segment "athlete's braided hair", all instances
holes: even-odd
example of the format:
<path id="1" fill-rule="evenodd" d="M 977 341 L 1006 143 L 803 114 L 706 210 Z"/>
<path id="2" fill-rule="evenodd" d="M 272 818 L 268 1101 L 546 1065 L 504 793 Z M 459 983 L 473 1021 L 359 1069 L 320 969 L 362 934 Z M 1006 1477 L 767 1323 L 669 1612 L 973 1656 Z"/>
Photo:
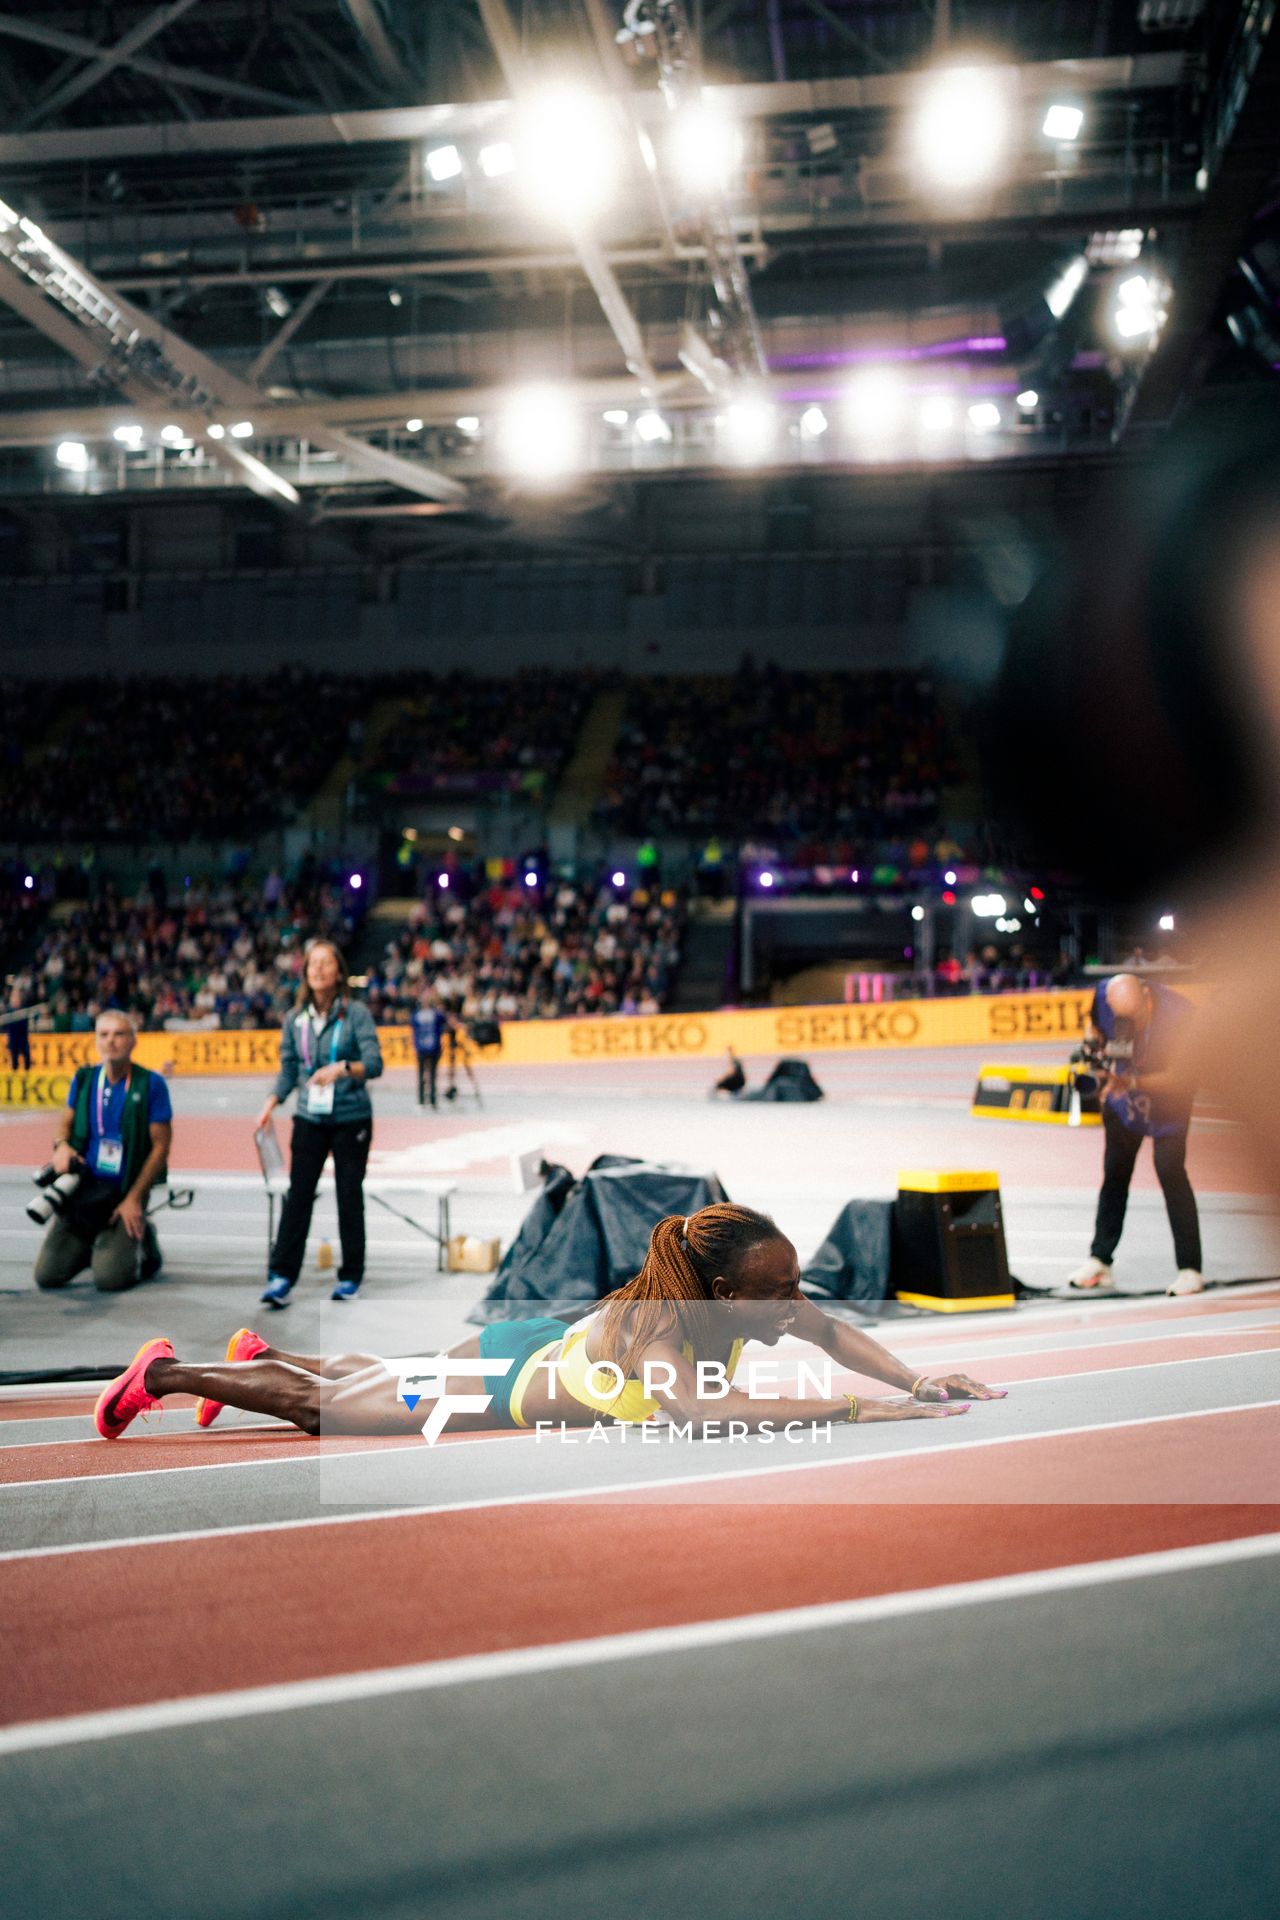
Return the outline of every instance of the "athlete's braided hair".
<path id="1" fill-rule="evenodd" d="M 626 1375 L 653 1340 L 675 1329 L 698 1346 L 694 1333 L 705 1335 L 709 1327 L 708 1303 L 712 1300 L 711 1286 L 717 1275 L 733 1279 L 746 1255 L 763 1242 L 783 1237 L 771 1217 L 747 1207 L 723 1203 L 710 1205 L 689 1216 L 667 1215 L 653 1228 L 645 1261 L 638 1275 L 610 1296 L 601 1321 L 600 1358 L 614 1361 Z"/>

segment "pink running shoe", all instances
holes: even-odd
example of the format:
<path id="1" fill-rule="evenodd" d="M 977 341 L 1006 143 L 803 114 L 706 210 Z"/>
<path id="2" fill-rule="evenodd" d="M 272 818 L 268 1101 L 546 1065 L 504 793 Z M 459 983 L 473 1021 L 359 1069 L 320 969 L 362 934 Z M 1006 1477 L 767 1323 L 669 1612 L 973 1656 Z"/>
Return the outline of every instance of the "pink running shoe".
<path id="1" fill-rule="evenodd" d="M 248 1328 L 241 1328 L 232 1337 L 227 1346 L 226 1359 L 228 1363 L 252 1360 L 266 1348 L 268 1343 Z M 223 1403 L 202 1397 L 197 1403 L 195 1411 L 195 1423 L 203 1429 L 211 1426 L 223 1409 Z"/>
<path id="2" fill-rule="evenodd" d="M 129 1366 L 104 1389 L 95 1408 L 94 1419 L 97 1430 L 104 1439 L 118 1440 L 137 1416 L 160 1404 L 160 1400 L 146 1391 L 145 1378 L 148 1365 L 155 1360 L 176 1358 L 172 1343 L 165 1337 L 149 1340 L 138 1350 Z"/>

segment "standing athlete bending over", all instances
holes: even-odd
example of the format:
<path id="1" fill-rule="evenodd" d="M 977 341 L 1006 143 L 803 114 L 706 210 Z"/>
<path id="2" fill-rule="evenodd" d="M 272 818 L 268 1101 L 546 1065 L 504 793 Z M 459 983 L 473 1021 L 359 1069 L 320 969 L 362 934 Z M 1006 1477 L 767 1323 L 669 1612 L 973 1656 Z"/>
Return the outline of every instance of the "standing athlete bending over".
<path id="1" fill-rule="evenodd" d="M 605 1419 L 638 1424 L 661 1412 L 678 1421 L 767 1423 L 896 1420 L 964 1413 L 967 1401 L 1004 1397 L 961 1374 L 915 1375 L 870 1337 L 826 1314 L 800 1294 L 796 1249 L 769 1217 L 743 1206 L 711 1205 L 688 1217 L 668 1216 L 654 1226 L 642 1271 L 576 1326 L 548 1319 L 493 1324 L 449 1352 L 448 1358 L 510 1361 L 505 1377 L 487 1380 L 492 1399 L 486 1411 L 450 1415 L 453 1431 L 533 1426 L 543 1420 L 584 1426 Z M 228 1346 L 227 1365 L 179 1362 L 168 1339 L 149 1340 L 98 1401 L 95 1422 L 104 1438 L 118 1439 L 135 1417 L 173 1393 L 198 1394 L 197 1423 L 207 1427 L 226 1404 L 289 1421 L 309 1434 L 406 1434 L 422 1429 L 433 1396 L 429 1387 L 412 1410 L 399 1395 L 400 1371 L 375 1356 L 310 1357 L 287 1353 L 242 1328 Z M 886 1383 L 909 1398 L 896 1400 L 841 1394 L 830 1399 L 758 1398 L 734 1388 L 717 1396 L 699 1390 L 698 1363 L 716 1363 L 731 1380 L 744 1343 L 773 1345 L 787 1332 L 813 1344 L 839 1366 Z"/>

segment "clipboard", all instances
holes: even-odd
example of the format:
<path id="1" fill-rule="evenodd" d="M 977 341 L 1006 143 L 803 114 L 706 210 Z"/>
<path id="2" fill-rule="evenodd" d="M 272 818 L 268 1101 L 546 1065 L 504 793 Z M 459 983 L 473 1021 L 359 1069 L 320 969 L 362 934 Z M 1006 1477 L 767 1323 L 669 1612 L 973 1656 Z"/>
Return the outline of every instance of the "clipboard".
<path id="1" fill-rule="evenodd" d="M 269 1117 L 265 1126 L 254 1130 L 254 1140 L 264 1181 L 269 1185 L 273 1177 L 285 1172 L 285 1165 L 283 1153 L 275 1131 L 273 1118 Z"/>

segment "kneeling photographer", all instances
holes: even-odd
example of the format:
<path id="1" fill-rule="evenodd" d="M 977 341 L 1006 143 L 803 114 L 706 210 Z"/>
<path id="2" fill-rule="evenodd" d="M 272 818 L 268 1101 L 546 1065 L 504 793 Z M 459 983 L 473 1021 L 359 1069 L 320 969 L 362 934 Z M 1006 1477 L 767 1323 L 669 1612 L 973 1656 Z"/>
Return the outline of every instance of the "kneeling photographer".
<path id="1" fill-rule="evenodd" d="M 131 1019 L 123 1012 L 105 1011 L 96 1019 L 95 1038 L 101 1065 L 78 1067 L 57 1125 L 48 1178 L 37 1176 L 43 1190 L 27 1211 L 38 1222 L 52 1217 L 35 1265 L 35 1281 L 44 1290 L 62 1288 L 88 1266 L 98 1291 L 121 1292 L 160 1271 L 161 1255 L 155 1230 L 146 1217 L 147 1194 L 164 1172 L 172 1138 L 172 1105 L 164 1078 L 132 1062 L 138 1033 Z"/>
<path id="2" fill-rule="evenodd" d="M 1176 1295 L 1200 1292 L 1204 1287 L 1197 1206 L 1185 1166 L 1193 1093 L 1177 1066 L 1195 1013 L 1190 1002 L 1162 984 L 1147 984 L 1133 974 L 1118 974 L 1097 988 L 1082 1056 L 1092 1073 L 1076 1077 L 1080 1086 L 1096 1080 L 1105 1136 L 1103 1181 L 1089 1258 L 1068 1278 L 1073 1291 L 1110 1291 L 1112 1261 L 1122 1233 L 1133 1171 L 1143 1138 L 1152 1138 L 1155 1167 L 1172 1229 L 1177 1276 L 1165 1291 Z"/>

